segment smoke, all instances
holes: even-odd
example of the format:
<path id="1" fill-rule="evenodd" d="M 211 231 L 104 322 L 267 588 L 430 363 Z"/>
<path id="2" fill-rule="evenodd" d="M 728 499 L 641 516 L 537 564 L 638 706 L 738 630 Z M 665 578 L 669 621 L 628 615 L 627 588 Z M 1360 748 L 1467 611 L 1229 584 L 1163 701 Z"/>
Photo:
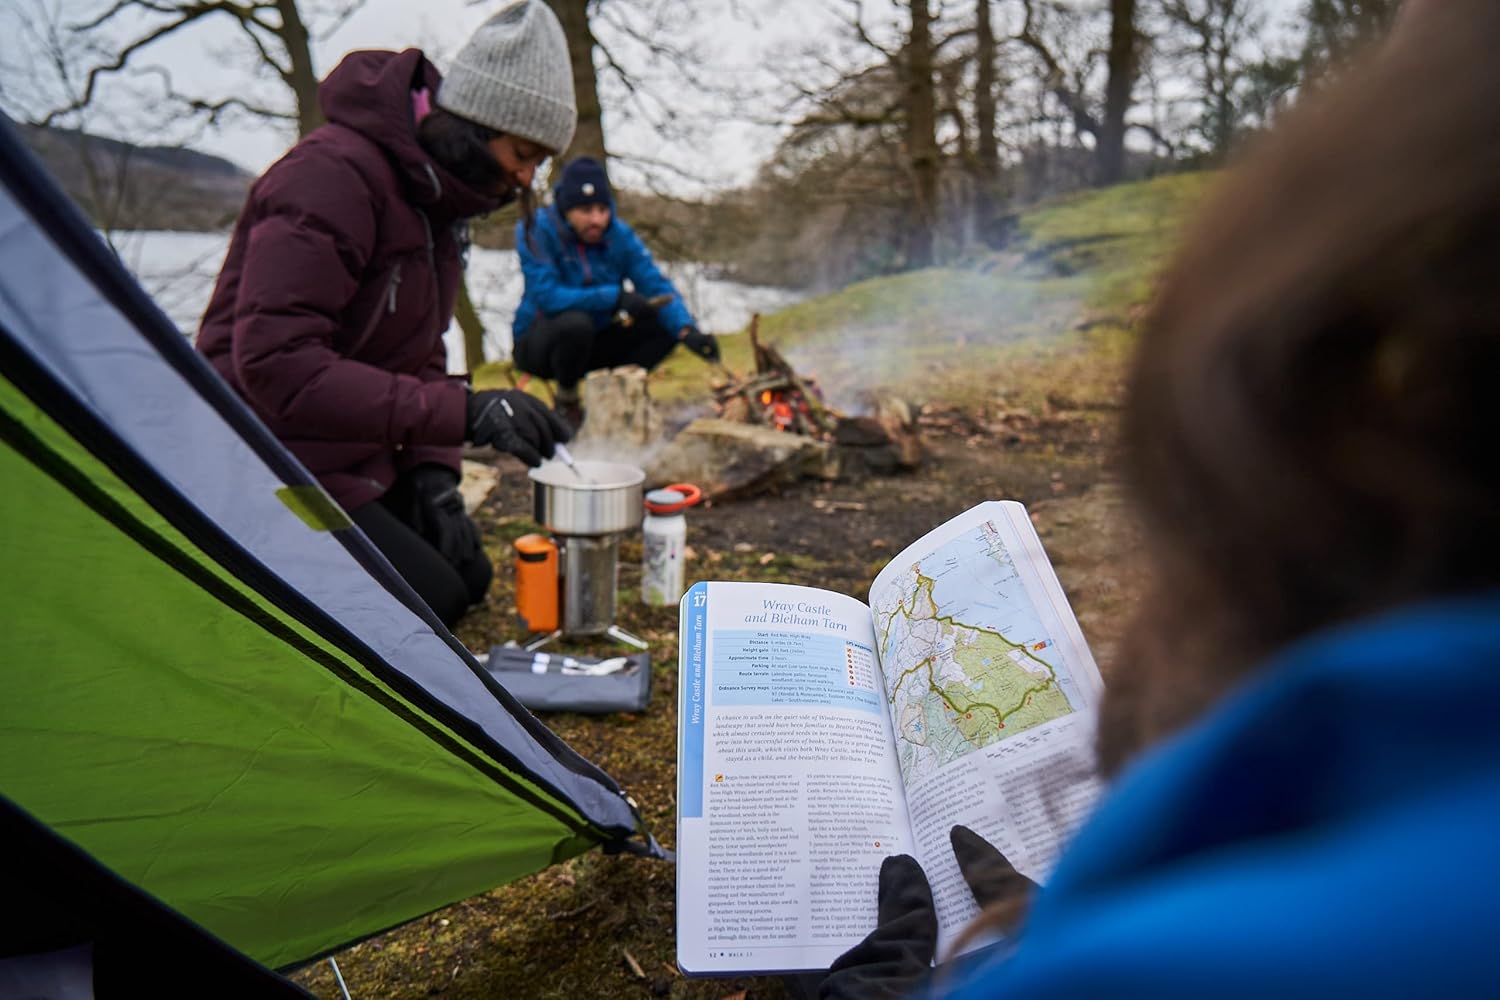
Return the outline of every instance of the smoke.
<path id="1" fill-rule="evenodd" d="M 579 438 L 568 447 L 575 460 L 605 462 L 632 465 L 642 469 L 651 469 L 655 464 L 657 459 L 670 445 L 670 435 L 648 444 L 644 444 L 602 431 L 596 435 L 590 433 L 589 424 L 585 421 Z"/>
<path id="2" fill-rule="evenodd" d="M 818 329 L 789 348 L 777 345 L 775 334 L 762 335 L 764 342 L 777 347 L 799 376 L 815 380 L 826 404 L 849 415 L 864 415 L 872 411 L 875 394 L 883 387 L 940 384 L 967 369 L 991 363 L 978 355 L 988 351 L 998 354 L 1006 345 L 1045 343 L 1074 329 L 1082 316 L 1084 299 L 1076 285 L 1062 294 L 1045 294 L 1045 283 L 1013 273 L 1018 262 L 996 262 L 989 258 L 990 269 L 929 270 L 887 279 L 879 285 L 855 286 L 845 296 L 854 295 L 853 317 Z"/>

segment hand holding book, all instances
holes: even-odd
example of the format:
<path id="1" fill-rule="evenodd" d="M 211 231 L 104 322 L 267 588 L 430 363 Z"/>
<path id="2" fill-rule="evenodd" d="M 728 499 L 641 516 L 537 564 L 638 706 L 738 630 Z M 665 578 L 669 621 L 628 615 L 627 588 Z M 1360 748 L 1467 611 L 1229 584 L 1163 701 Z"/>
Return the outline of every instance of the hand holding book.
<path id="1" fill-rule="evenodd" d="M 911 996 L 932 972 L 938 937 L 938 922 L 930 885 L 920 865 L 909 854 L 886 858 L 880 870 L 877 926 L 867 937 L 835 961 L 819 990 L 820 1000 L 863 1000 L 867 998 Z M 949 834 L 959 868 L 978 905 L 984 909 L 1013 900 L 1021 902 L 1036 886 L 1016 870 L 994 847 L 965 826 L 955 825 Z"/>

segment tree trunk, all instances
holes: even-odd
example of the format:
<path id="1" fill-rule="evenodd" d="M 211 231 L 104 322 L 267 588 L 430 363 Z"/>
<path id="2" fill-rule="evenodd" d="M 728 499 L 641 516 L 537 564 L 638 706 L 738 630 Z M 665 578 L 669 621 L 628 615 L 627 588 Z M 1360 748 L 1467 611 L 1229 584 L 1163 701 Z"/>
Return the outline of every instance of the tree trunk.
<path id="1" fill-rule="evenodd" d="M 588 12 L 589 0 L 546 0 L 558 17 L 567 38 L 578 116 L 577 126 L 571 146 L 556 159 L 555 163 L 579 156 L 590 156 L 604 164 L 606 156 L 601 110 L 593 59 L 597 43 L 590 26 Z"/>
<path id="2" fill-rule="evenodd" d="M 298 10 L 296 0 L 275 0 L 281 19 L 279 34 L 288 54 L 290 71 L 282 77 L 295 96 L 299 136 L 304 136 L 322 124 L 324 120 L 317 98 L 318 82 L 310 50 L 308 32 Z"/>
<path id="3" fill-rule="evenodd" d="M 485 329 L 473 305 L 467 287 L 467 275 L 462 275 L 459 282 L 455 304 L 455 318 L 463 334 L 466 365 L 469 372 L 474 372 L 486 361 L 483 342 Z"/>
<path id="4" fill-rule="evenodd" d="M 978 0 L 976 7 L 976 46 L 975 55 L 977 66 L 975 103 L 976 221 L 981 241 L 993 245 L 1000 200 L 1000 167 L 997 137 L 996 59 L 997 53 L 989 0 Z"/>
<path id="5" fill-rule="evenodd" d="M 913 181 L 914 209 L 908 248 L 908 266 L 914 269 L 929 266 L 933 261 L 936 222 L 939 161 L 936 137 L 936 107 L 931 30 L 932 17 L 927 0 L 910 0 L 911 28 L 906 50 L 907 72 L 907 142 L 909 163 Z"/>
<path id="6" fill-rule="evenodd" d="M 1098 181 L 1102 184 L 1117 183 L 1125 177 L 1125 119 L 1130 106 L 1137 66 L 1135 17 L 1137 0 L 1111 0 L 1111 31 L 1107 59 L 1108 75 L 1106 85 L 1104 111 L 1096 147 Z"/>

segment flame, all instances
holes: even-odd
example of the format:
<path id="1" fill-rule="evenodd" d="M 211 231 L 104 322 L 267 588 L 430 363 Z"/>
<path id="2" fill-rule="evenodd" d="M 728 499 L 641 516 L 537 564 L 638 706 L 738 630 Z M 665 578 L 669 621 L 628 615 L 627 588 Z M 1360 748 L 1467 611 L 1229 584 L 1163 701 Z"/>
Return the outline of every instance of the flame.
<path id="1" fill-rule="evenodd" d="M 793 409 L 789 404 L 783 401 L 778 401 L 772 409 L 772 418 L 774 426 L 779 430 L 787 430 L 793 425 Z"/>

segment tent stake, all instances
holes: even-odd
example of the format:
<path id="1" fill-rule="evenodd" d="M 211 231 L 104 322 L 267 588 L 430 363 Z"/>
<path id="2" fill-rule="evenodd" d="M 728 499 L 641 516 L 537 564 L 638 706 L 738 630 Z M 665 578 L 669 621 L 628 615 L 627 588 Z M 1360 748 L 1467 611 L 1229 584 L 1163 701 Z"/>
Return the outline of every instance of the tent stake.
<path id="1" fill-rule="evenodd" d="M 344 1000 L 351 1000 L 351 997 L 340 970 L 334 958 L 329 956 L 328 961 L 331 966 Z"/>

